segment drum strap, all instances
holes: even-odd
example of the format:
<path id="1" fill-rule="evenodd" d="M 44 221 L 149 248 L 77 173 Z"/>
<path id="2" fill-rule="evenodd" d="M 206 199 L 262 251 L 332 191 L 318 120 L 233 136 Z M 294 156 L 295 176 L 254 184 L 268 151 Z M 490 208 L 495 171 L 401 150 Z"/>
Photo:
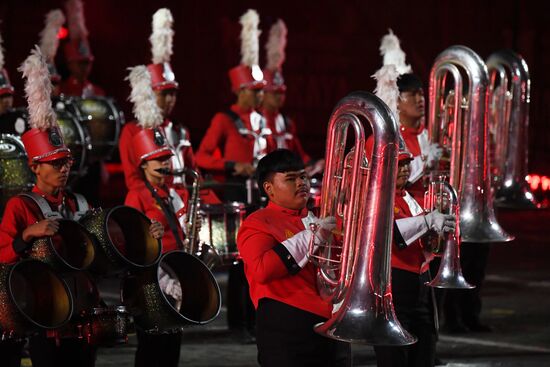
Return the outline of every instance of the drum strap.
<path id="1" fill-rule="evenodd" d="M 73 220 L 77 221 L 89 211 L 89 205 L 87 201 L 83 195 L 75 193 L 73 193 L 74 197 L 75 197 L 77 210 L 76 211 L 73 215 Z"/>
<path id="2" fill-rule="evenodd" d="M 171 230 L 174 235 L 178 248 L 183 249 L 185 248 L 182 240 L 179 234 L 178 229 L 178 221 L 173 207 L 170 200 L 167 202 L 162 199 L 155 190 L 149 182 L 145 179 L 145 184 L 149 190 L 159 206 L 161 207 L 170 227 Z"/>
<path id="3" fill-rule="evenodd" d="M 71 214 L 63 204 L 60 211 L 53 211 L 50 206 L 46 199 L 34 192 L 26 192 L 24 193 L 20 193 L 19 195 L 30 199 L 36 203 L 45 219 L 71 219 L 77 221 L 89 210 L 89 206 L 86 200 L 83 195 L 77 194 L 73 194 L 76 200 L 77 211 Z"/>

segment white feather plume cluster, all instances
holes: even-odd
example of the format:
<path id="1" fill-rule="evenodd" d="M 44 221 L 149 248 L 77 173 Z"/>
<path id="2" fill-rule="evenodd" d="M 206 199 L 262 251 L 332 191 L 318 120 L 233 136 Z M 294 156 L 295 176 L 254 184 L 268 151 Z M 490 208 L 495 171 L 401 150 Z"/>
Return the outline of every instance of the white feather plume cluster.
<path id="1" fill-rule="evenodd" d="M 400 74 L 399 74 L 395 65 L 391 64 L 382 66 L 373 76 L 377 83 L 375 91 L 376 96 L 386 103 L 394 115 L 397 121 L 399 121 L 399 117 L 397 105 L 399 94 L 399 90 L 397 84 L 397 80 Z"/>
<path id="2" fill-rule="evenodd" d="M 154 64 L 169 62 L 173 52 L 172 47 L 174 32 L 172 29 L 173 21 L 172 15 L 169 9 L 165 8 L 161 8 L 154 13 L 152 23 L 152 33 L 149 39 L 151 44 L 152 60 Z"/>
<path id="3" fill-rule="evenodd" d="M 273 24 L 270 30 L 268 41 L 265 47 L 266 48 L 267 60 L 266 69 L 271 70 L 280 70 L 285 60 L 285 50 L 287 42 L 287 35 L 288 31 L 286 25 L 283 20 L 279 19 L 275 24 Z"/>
<path id="4" fill-rule="evenodd" d="M 63 13 L 60 9 L 50 10 L 46 16 L 45 21 L 45 26 L 40 34 L 41 38 L 40 43 L 40 48 L 42 53 L 48 62 L 52 63 L 58 50 L 59 41 L 57 37 L 60 29 L 65 21 L 65 17 Z"/>
<path id="5" fill-rule="evenodd" d="M 28 105 L 29 119 L 29 123 L 32 128 L 37 128 L 43 131 L 53 126 L 57 126 L 57 120 L 56 115 L 52 107 L 51 98 L 51 93 L 52 87 L 46 61 L 37 45 L 31 52 L 31 53 L 18 69 L 26 80 L 25 85 L 25 91 Z"/>
<path id="6" fill-rule="evenodd" d="M 88 35 L 88 31 L 85 24 L 84 7 L 82 0 L 68 0 L 65 4 L 66 11 L 68 23 L 69 33 L 71 40 L 87 39 Z"/>
<path id="7" fill-rule="evenodd" d="M 129 100 L 133 103 L 133 111 L 134 115 L 138 121 L 138 124 L 144 128 L 154 128 L 159 126 L 163 123 L 163 119 L 161 111 L 157 104 L 155 95 L 151 86 L 151 78 L 146 66 L 140 65 L 130 68 L 129 67 L 130 73 L 126 80 L 129 80 L 132 88 Z"/>
<path id="8" fill-rule="evenodd" d="M 383 55 L 383 65 L 388 65 L 392 64 L 395 65 L 400 75 L 407 73 L 411 73 L 412 69 L 410 65 L 405 64 L 406 55 L 400 46 L 400 42 L 391 29 L 388 29 L 389 33 L 384 36 L 381 40 L 381 44 L 379 49 L 382 57 Z"/>
<path id="9" fill-rule="evenodd" d="M 3 40 L 1 34 L 0 35 L 0 70 L 2 70 L 4 66 L 5 61 L 4 56 L 4 51 L 2 46 Z"/>
<path id="10" fill-rule="evenodd" d="M 242 27 L 241 32 L 241 63 L 250 67 L 254 65 L 259 65 L 259 39 L 261 32 L 258 28 L 260 19 L 258 14 L 254 9 L 250 9 L 240 17 L 240 23 Z"/>

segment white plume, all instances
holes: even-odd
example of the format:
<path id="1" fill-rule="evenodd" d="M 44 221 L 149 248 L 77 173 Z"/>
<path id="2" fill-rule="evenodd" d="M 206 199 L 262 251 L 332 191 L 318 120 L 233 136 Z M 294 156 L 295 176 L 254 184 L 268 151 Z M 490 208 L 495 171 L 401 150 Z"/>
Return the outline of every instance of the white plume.
<path id="1" fill-rule="evenodd" d="M 129 80 L 132 88 L 129 100 L 134 104 L 133 108 L 133 112 L 138 122 L 138 124 L 144 128 L 152 128 L 160 126 L 163 121 L 163 119 L 161 111 L 157 104 L 155 95 L 151 86 L 151 78 L 146 66 L 142 65 L 127 69 L 131 71 L 126 80 Z"/>
<path id="2" fill-rule="evenodd" d="M 60 9 L 56 9 L 51 11 L 46 15 L 45 26 L 40 34 L 41 38 L 40 43 L 40 48 L 42 53 L 48 62 L 52 63 L 54 59 L 58 49 L 59 41 L 57 37 L 59 30 L 62 26 L 65 21 L 65 17 L 63 13 Z"/>
<path id="3" fill-rule="evenodd" d="M 382 66 L 373 76 L 377 83 L 375 91 L 376 96 L 386 103 L 394 115 L 397 121 L 399 121 L 399 116 L 397 106 L 399 95 L 399 90 L 397 84 L 397 79 L 399 74 L 395 65 L 391 64 Z"/>
<path id="4" fill-rule="evenodd" d="M 57 119 L 51 103 L 51 93 L 52 87 L 46 61 L 37 45 L 31 51 L 31 53 L 18 69 L 26 79 L 25 86 L 25 91 L 28 105 L 29 119 L 29 123 L 32 128 L 37 128 L 43 131 L 53 126 L 57 126 Z"/>
<path id="5" fill-rule="evenodd" d="M 242 26 L 241 33 L 241 63 L 250 67 L 254 65 L 259 65 L 259 37 L 261 33 L 258 28 L 259 22 L 259 15 L 255 10 L 251 9 L 241 16 L 240 21 Z"/>
<path id="6" fill-rule="evenodd" d="M 411 73 L 412 69 L 410 65 L 405 64 L 405 60 L 406 56 L 404 52 L 401 48 L 399 39 L 395 35 L 391 29 L 388 29 L 389 33 L 384 36 L 381 40 L 381 44 L 379 49 L 380 53 L 383 57 L 383 65 L 388 65 L 392 64 L 395 65 L 400 75 L 407 73 Z"/>
<path id="7" fill-rule="evenodd" d="M 69 33 L 71 40 L 87 39 L 88 35 L 88 31 L 85 24 L 84 7 L 82 0 L 68 0 L 65 4 L 66 11 L 68 23 Z"/>
<path id="8" fill-rule="evenodd" d="M 151 44 L 152 60 L 154 64 L 169 62 L 172 54 L 172 45 L 174 33 L 172 29 L 173 21 L 172 15 L 169 9 L 165 8 L 161 8 L 154 13 L 152 24 L 152 33 L 149 39 Z"/>
<path id="9" fill-rule="evenodd" d="M 267 60 L 266 69 L 271 70 L 280 70 L 285 60 L 285 50 L 287 42 L 287 33 L 288 33 L 286 25 L 283 20 L 280 19 L 271 27 L 268 41 L 265 47 L 266 48 Z"/>
<path id="10" fill-rule="evenodd" d="M 3 69 L 5 61 L 4 56 L 4 51 L 2 46 L 3 40 L 0 32 L 0 72 Z"/>

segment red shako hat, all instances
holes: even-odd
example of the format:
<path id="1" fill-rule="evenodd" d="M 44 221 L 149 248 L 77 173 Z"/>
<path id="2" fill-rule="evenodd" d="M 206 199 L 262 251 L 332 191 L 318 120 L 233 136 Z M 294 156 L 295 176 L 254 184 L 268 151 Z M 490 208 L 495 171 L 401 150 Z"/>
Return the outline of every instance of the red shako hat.
<path id="1" fill-rule="evenodd" d="M 152 32 L 149 39 L 151 44 L 152 62 L 147 68 L 151 76 L 152 87 L 154 91 L 178 88 L 178 83 L 175 79 L 175 75 L 172 70 L 170 63 L 171 56 L 173 53 L 173 40 L 174 32 L 172 28 L 173 24 L 173 17 L 169 9 L 165 8 L 161 8 L 154 13 L 152 21 Z"/>

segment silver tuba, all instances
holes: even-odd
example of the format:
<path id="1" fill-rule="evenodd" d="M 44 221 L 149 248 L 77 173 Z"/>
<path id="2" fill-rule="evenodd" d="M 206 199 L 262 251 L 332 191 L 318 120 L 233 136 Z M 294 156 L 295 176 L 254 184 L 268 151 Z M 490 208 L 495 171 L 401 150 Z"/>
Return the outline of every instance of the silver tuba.
<path id="1" fill-rule="evenodd" d="M 397 170 L 398 142 L 399 133 L 396 121 L 388 107 L 377 97 L 367 92 L 355 92 L 342 99 L 335 108 L 330 119 L 328 129 L 325 171 L 321 195 L 321 217 L 338 216 L 343 220 L 343 245 L 339 248 L 330 242 L 320 247 L 316 253 L 310 246 L 309 257 L 318 268 L 318 284 L 321 296 L 341 305 L 327 322 L 315 326 L 315 331 L 330 338 L 350 342 L 374 345 L 409 345 L 415 342 L 416 338 L 403 329 L 395 315 L 392 301 L 390 268 L 395 186 Z M 371 124 L 375 140 L 370 171 L 366 164 L 364 125 L 367 121 Z M 348 128 L 355 132 L 355 145 L 350 156 L 345 154 Z"/>
<path id="2" fill-rule="evenodd" d="M 492 140 L 493 152 L 491 165 L 496 192 L 495 204 L 502 207 L 517 208 L 536 208 L 535 200 L 525 180 L 527 174 L 528 152 L 528 135 L 530 92 L 530 78 L 527 64 L 521 56 L 510 50 L 501 50 L 491 54 L 487 60 L 487 65 L 490 77 L 490 98 L 489 129 Z"/>
<path id="3" fill-rule="evenodd" d="M 514 238 L 503 230 L 495 218 L 489 173 L 489 161 L 487 155 L 487 136 L 488 70 L 482 59 L 472 50 L 464 46 L 452 46 L 438 55 L 431 70 L 429 96 L 430 106 L 428 128 L 431 142 L 441 143 L 447 141 L 450 152 L 450 182 L 453 187 L 458 188 L 460 207 L 461 238 L 463 242 L 507 242 Z M 450 87 L 449 78 L 453 81 L 453 94 L 446 94 L 446 89 Z"/>

